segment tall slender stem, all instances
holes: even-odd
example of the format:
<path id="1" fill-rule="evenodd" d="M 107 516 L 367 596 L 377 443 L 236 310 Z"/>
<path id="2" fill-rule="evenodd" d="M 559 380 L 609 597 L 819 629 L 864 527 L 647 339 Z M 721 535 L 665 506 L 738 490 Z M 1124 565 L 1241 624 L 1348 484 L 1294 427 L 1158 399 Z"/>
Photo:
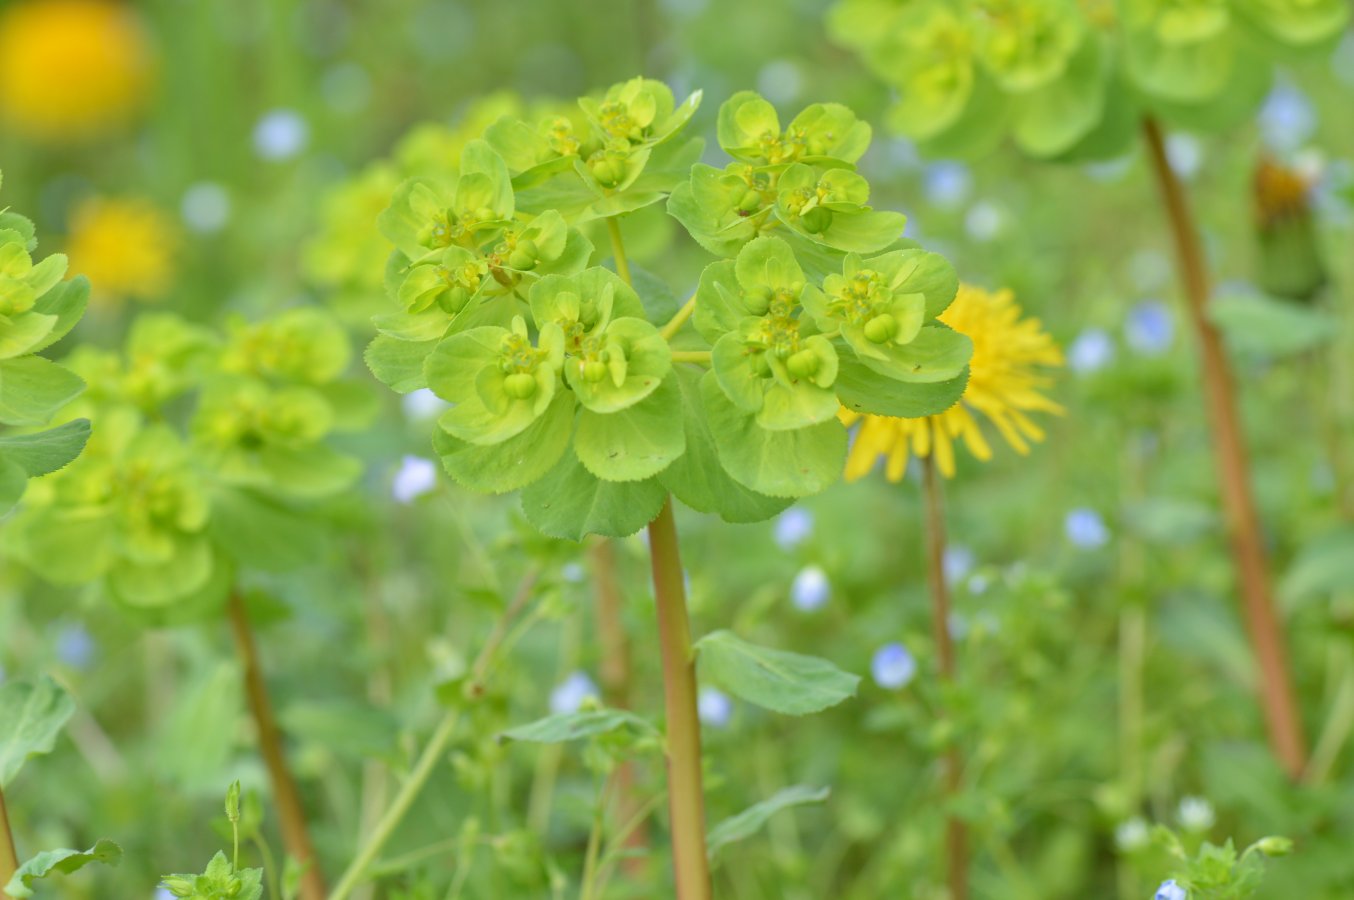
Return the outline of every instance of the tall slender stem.
<path id="1" fill-rule="evenodd" d="M 440 761 L 459 723 L 461 707 L 448 709 L 391 804 L 347 867 L 328 900 L 346 900 L 361 882 L 378 855 L 410 809 Z M 523 579 L 516 593 L 472 664 L 468 689 L 471 697 L 483 694 L 483 684 L 513 621 L 527 604 L 540 572 L 533 568 Z"/>
<path id="2" fill-rule="evenodd" d="M 618 217 L 613 216 L 606 219 L 609 234 L 613 249 L 613 254 L 617 273 L 626 284 L 632 284 L 632 276 L 624 249 L 622 237 L 618 222 Z"/>
<path id="3" fill-rule="evenodd" d="M 630 709 L 630 685 L 632 673 L 630 642 L 626 633 L 623 615 L 623 601 L 618 578 L 615 545 L 610 539 L 603 539 L 594 543 L 589 549 L 596 599 L 596 616 L 601 654 L 600 676 L 603 700 L 610 708 Z M 621 760 L 614 775 L 618 818 L 622 821 L 629 821 L 643 805 L 635 790 L 635 768 L 633 760 Z M 642 827 L 636 827 L 627 838 L 625 848 L 642 852 L 647 846 L 647 837 Z M 627 857 L 629 868 L 636 872 L 642 869 L 644 862 L 640 853 Z"/>
<path id="4" fill-rule="evenodd" d="M 695 667 L 675 522 L 670 497 L 648 529 L 664 679 L 667 736 L 668 797 L 677 900 L 711 900 L 712 890 L 706 844 L 700 730 L 697 706 Z"/>
<path id="5" fill-rule="evenodd" d="M 2 892 L 19 867 L 19 862 L 13 835 L 8 816 L 3 790 L 0 788 L 0 892 Z"/>
<path id="6" fill-rule="evenodd" d="M 941 680 L 947 686 L 953 685 L 956 670 L 955 651 L 949 627 L 951 604 L 944 564 L 946 533 L 941 487 L 933 458 L 928 456 L 922 459 L 926 530 L 928 580 L 932 597 L 933 634 L 937 646 Z M 964 820 L 952 814 L 947 817 L 945 836 L 945 852 L 949 900 L 966 900 L 969 894 L 968 875 L 968 834 Z M 962 787 L 963 763 L 958 746 L 950 746 L 944 756 L 946 796 L 952 800 Z"/>
<path id="7" fill-rule="evenodd" d="M 1289 666 L 1283 626 L 1272 596 L 1268 562 L 1249 478 L 1249 462 L 1238 413 L 1234 378 L 1220 335 L 1208 318 L 1209 282 L 1199 237 L 1183 188 L 1167 158 L 1161 129 L 1149 118 L 1143 122 L 1148 153 L 1169 220 L 1174 242 L 1179 276 L 1187 302 L 1188 316 L 1200 347 L 1204 386 L 1221 495 L 1242 602 L 1243 616 L 1260 672 L 1259 690 L 1271 748 L 1291 778 L 1300 778 L 1305 766 L 1306 748 L 1294 684 Z"/>
<path id="8" fill-rule="evenodd" d="M 229 601 L 229 613 L 240 658 L 244 668 L 245 689 L 257 729 L 260 748 L 270 778 L 284 843 L 288 853 L 304 867 L 300 887 L 301 900 L 324 900 L 325 886 L 306 820 L 299 790 L 286 758 L 281 734 L 262 673 L 256 644 L 243 600 L 239 592 L 233 592 Z"/>

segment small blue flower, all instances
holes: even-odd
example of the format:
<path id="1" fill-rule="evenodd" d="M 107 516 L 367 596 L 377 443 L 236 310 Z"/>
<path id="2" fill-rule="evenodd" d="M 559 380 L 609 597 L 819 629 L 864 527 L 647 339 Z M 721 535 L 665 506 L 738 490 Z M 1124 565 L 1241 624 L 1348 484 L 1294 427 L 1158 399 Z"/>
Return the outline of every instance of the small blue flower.
<path id="1" fill-rule="evenodd" d="M 998 238 L 1005 229 L 1006 217 L 1000 208 L 991 202 L 981 201 L 972 205 L 965 218 L 965 228 L 970 238 L 979 242 L 988 242 Z"/>
<path id="2" fill-rule="evenodd" d="M 570 583 L 581 583 L 586 578 L 586 571 L 583 565 L 577 562 L 571 562 L 564 564 L 561 568 L 561 577 L 566 581 Z"/>
<path id="3" fill-rule="evenodd" d="M 165 886 L 158 886 L 154 894 L 152 900 L 175 900 L 175 895 L 170 892 Z"/>
<path id="4" fill-rule="evenodd" d="M 1113 341 L 1108 333 L 1099 328 L 1088 328 L 1075 338 L 1069 346 L 1067 352 L 1068 367 L 1079 375 L 1092 374 L 1112 362 L 1115 352 Z"/>
<path id="5" fill-rule="evenodd" d="M 228 223 L 231 212 L 231 203 L 229 194 L 222 185 L 212 182 L 203 181 L 190 185 L 185 191 L 180 202 L 180 214 L 185 224 L 190 230 L 200 234 L 216 234 Z"/>
<path id="6" fill-rule="evenodd" d="M 698 714 L 702 723 L 710 727 L 723 728 L 727 726 L 732 716 L 733 704 L 729 697 L 721 691 L 712 687 L 701 687 L 698 693 Z"/>
<path id="7" fill-rule="evenodd" d="M 1178 885 L 1173 878 L 1162 883 L 1157 890 L 1154 896 L 1154 900 L 1188 900 L 1188 894 L 1185 889 Z"/>
<path id="8" fill-rule="evenodd" d="M 791 599 L 796 608 L 804 612 L 812 612 L 822 607 L 830 597 L 831 587 L 826 573 L 820 566 L 812 565 L 804 568 L 796 575 L 791 588 Z"/>
<path id="9" fill-rule="evenodd" d="M 791 550 L 811 537 L 813 533 L 814 518 L 811 512 L 799 507 L 791 507 L 777 518 L 774 528 L 775 541 L 781 549 L 787 551 Z"/>
<path id="10" fill-rule="evenodd" d="M 951 544 L 945 548 L 943 560 L 943 567 L 946 583 L 952 586 L 956 584 L 961 580 L 973 569 L 975 562 L 975 556 L 972 550 L 967 546 L 958 544 Z"/>
<path id="11" fill-rule="evenodd" d="M 934 205 L 944 208 L 952 208 L 961 205 L 968 197 L 972 184 L 972 176 L 967 165 L 957 162 L 937 162 L 927 167 L 925 174 L 925 189 L 928 200 Z"/>
<path id="12" fill-rule="evenodd" d="M 871 664 L 871 674 L 877 685 L 888 690 L 900 690 L 912 681 L 915 676 L 917 668 L 915 658 L 901 643 L 891 642 L 880 647 L 874 654 Z"/>
<path id="13" fill-rule="evenodd" d="M 1084 549 L 1094 549 L 1106 545 L 1110 538 L 1110 533 L 1101 516 L 1094 510 L 1087 508 L 1078 508 L 1072 510 L 1066 515 L 1064 525 L 1067 538 L 1075 545 Z"/>
<path id="14" fill-rule="evenodd" d="M 1135 305 L 1128 314 L 1125 327 L 1127 344 L 1142 355 L 1155 356 L 1164 353 L 1172 344 L 1174 333 L 1174 322 L 1169 309 L 1164 303 L 1154 300 L 1148 300 Z"/>
<path id="15" fill-rule="evenodd" d="M 579 671 L 574 671 L 552 691 L 550 698 L 550 709 L 553 714 L 565 714 L 577 712 L 587 700 L 597 700 L 600 696 L 596 685 L 586 673 Z"/>
<path id="16" fill-rule="evenodd" d="M 85 628 L 78 623 L 68 625 L 61 629 L 56 638 L 55 645 L 56 653 L 61 662 L 73 668 L 82 670 L 88 667 L 93 659 L 97 643 Z"/>
<path id="17" fill-rule="evenodd" d="M 434 490 L 437 485 L 437 466 L 432 460 L 410 455 L 405 455 L 392 483 L 392 495 L 396 501 L 405 504 L 411 503 L 419 497 Z"/>
<path id="18" fill-rule="evenodd" d="M 404 414 L 409 420 L 420 421 L 431 419 L 439 415 L 451 405 L 438 397 L 430 389 L 424 388 L 410 392 L 402 397 L 401 403 Z"/>
<path id="19" fill-rule="evenodd" d="M 1204 161 L 1204 152 L 1202 143 L 1192 135 L 1178 132 L 1169 135 L 1166 140 L 1165 150 L 1171 168 L 1184 180 L 1191 180 L 1201 168 Z"/>
<path id="20" fill-rule="evenodd" d="M 304 150 L 309 140 L 309 126 L 298 112 L 288 109 L 275 109 L 265 114 L 257 123 L 253 133 L 255 151 L 263 160 L 282 161 L 296 156 Z"/>
<path id="21" fill-rule="evenodd" d="M 1317 117 L 1310 101 L 1300 89 L 1288 82 L 1281 82 L 1270 92 L 1258 114 L 1259 125 L 1267 143 L 1277 150 L 1290 152 L 1299 148 L 1312 136 L 1317 124 Z"/>

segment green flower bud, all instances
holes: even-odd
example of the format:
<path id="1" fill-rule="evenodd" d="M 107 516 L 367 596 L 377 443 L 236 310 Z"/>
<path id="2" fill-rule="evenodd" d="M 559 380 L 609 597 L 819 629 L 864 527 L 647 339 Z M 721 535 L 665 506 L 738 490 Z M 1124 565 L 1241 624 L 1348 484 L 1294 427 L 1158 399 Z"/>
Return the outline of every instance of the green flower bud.
<path id="1" fill-rule="evenodd" d="M 588 360 L 583 365 L 583 373 L 585 380 L 591 383 L 599 383 L 607 376 L 607 366 L 605 362 L 600 360 Z"/>
<path id="2" fill-rule="evenodd" d="M 738 212 L 745 215 L 750 214 L 758 210 L 762 204 L 762 197 L 760 193 L 754 190 L 748 189 L 743 195 L 739 201 L 737 207 Z"/>
<path id="3" fill-rule="evenodd" d="M 161 883 L 164 888 L 170 893 L 176 897 L 182 898 L 191 896 L 194 892 L 194 879 L 189 877 L 183 876 L 173 875 L 164 877 Z"/>
<path id="4" fill-rule="evenodd" d="M 750 312 L 754 315 L 765 315 L 769 309 L 773 294 L 772 287 L 765 285 L 760 285 L 744 293 L 744 298 Z"/>
<path id="5" fill-rule="evenodd" d="M 1287 855 L 1292 852 L 1294 844 L 1292 840 L 1281 836 L 1268 836 L 1256 842 L 1255 849 L 1267 856 L 1274 857 Z"/>
<path id="6" fill-rule="evenodd" d="M 603 158 L 591 164 L 591 169 L 594 176 L 603 187 L 613 187 L 621 182 L 624 176 L 624 170 L 622 165 L 610 159 Z"/>
<path id="7" fill-rule="evenodd" d="M 474 212 L 474 218 L 480 222 L 497 220 L 497 215 L 494 210 L 488 207 L 479 207 Z"/>
<path id="8" fill-rule="evenodd" d="M 445 311 L 452 314 L 460 312 L 466 305 L 470 298 L 470 294 L 465 288 L 458 285 L 438 295 L 438 304 Z"/>
<path id="9" fill-rule="evenodd" d="M 818 371 L 820 364 L 818 356 L 808 349 L 804 349 L 792 354 L 786 361 L 786 367 L 790 374 L 798 378 L 810 378 Z"/>
<path id="10" fill-rule="evenodd" d="M 898 324 L 894 317 L 886 312 L 867 321 L 864 326 L 864 332 L 867 339 L 876 344 L 882 344 L 892 339 L 898 330 Z"/>
<path id="11" fill-rule="evenodd" d="M 539 257 L 539 251 L 535 242 L 529 239 L 518 241 L 516 248 L 508 255 L 508 264 L 513 268 L 526 271 L 536 267 Z"/>
<path id="12" fill-rule="evenodd" d="M 517 372 L 507 376 L 504 382 L 504 390 L 510 397 L 520 400 L 530 399 L 536 392 L 537 386 L 535 377 L 531 374 L 523 372 Z"/>
<path id="13" fill-rule="evenodd" d="M 812 234 L 819 234 L 830 227 L 833 215 L 830 210 L 819 207 L 815 207 L 802 215 L 801 220 L 805 230 Z"/>

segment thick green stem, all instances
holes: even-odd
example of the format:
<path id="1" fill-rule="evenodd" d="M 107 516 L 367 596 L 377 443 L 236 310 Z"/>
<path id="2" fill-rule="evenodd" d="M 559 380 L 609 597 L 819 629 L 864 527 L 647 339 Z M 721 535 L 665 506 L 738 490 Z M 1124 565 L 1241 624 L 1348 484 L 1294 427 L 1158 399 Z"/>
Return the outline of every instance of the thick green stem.
<path id="1" fill-rule="evenodd" d="M 671 351 L 671 360 L 675 363 L 685 362 L 699 364 L 710 365 L 712 360 L 712 355 L 711 351 Z"/>
<path id="2" fill-rule="evenodd" d="M 1216 468 L 1242 604 L 1242 612 L 1259 670 L 1259 691 L 1271 748 L 1291 778 L 1300 779 L 1306 763 L 1306 747 L 1292 674 L 1289 666 L 1284 631 L 1272 594 L 1268 561 L 1250 481 L 1250 466 L 1239 417 L 1235 379 L 1220 335 L 1208 317 L 1209 280 L 1198 232 L 1181 184 L 1167 158 L 1162 133 L 1154 120 L 1146 119 L 1143 126 L 1149 158 L 1169 220 L 1188 316 L 1198 342 Z"/>
<path id="3" fill-rule="evenodd" d="M 353 858 L 328 900 L 345 900 L 362 881 L 374 861 L 405 817 L 443 756 L 459 722 L 462 709 L 454 707 L 445 713 L 414 766 L 389 807 Z M 467 689 L 472 698 L 483 694 L 483 683 L 508 632 L 508 628 L 529 600 L 539 573 L 534 568 L 524 578 L 516 594 L 501 617 L 473 663 Z"/>
<path id="4" fill-rule="evenodd" d="M 245 689 L 257 729 L 259 745 L 271 783 L 284 843 L 288 853 L 304 867 L 300 885 L 300 897 L 304 900 L 324 900 L 325 886 L 309 831 L 299 790 L 286 758 L 282 737 L 264 681 L 255 640 L 241 594 L 234 592 L 229 601 L 229 614 L 244 672 Z"/>
<path id="5" fill-rule="evenodd" d="M 19 867 L 19 862 L 2 789 L 0 789 L 0 891 L 1 893 Z"/>
<path id="6" fill-rule="evenodd" d="M 927 456 L 922 459 L 927 545 L 928 579 L 932 596 L 933 635 L 937 646 L 941 680 L 947 686 L 953 685 L 956 669 L 955 653 L 949 625 L 951 607 L 949 589 L 945 576 L 944 562 L 946 534 L 941 488 L 933 457 Z M 969 894 L 968 877 L 968 834 L 966 824 L 958 816 L 951 814 L 946 820 L 945 853 L 949 900 L 966 900 Z M 951 801 L 962 789 L 963 763 L 958 746 L 950 746 L 944 757 L 946 798 Z"/>
<path id="7" fill-rule="evenodd" d="M 670 341 L 681 329 L 690 318 L 695 311 L 697 299 L 694 293 L 678 311 L 669 322 L 660 329 L 660 333 L 665 339 Z"/>
<path id="8" fill-rule="evenodd" d="M 670 497 L 648 529 L 664 679 L 667 736 L 666 746 L 670 824 L 677 900 L 711 900 L 712 888 L 706 847 L 700 728 L 697 707 L 695 668 L 676 528 Z"/>
<path id="9" fill-rule="evenodd" d="M 632 284 L 632 277 L 625 251 L 617 217 L 613 216 L 606 219 L 608 231 L 612 245 L 616 269 L 617 273 L 626 284 Z"/>

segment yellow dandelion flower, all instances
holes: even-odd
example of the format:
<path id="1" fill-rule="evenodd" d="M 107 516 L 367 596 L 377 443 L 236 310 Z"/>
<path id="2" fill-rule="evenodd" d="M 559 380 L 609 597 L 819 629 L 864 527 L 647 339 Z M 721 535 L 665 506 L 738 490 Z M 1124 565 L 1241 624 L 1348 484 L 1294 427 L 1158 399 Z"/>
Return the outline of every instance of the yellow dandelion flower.
<path id="1" fill-rule="evenodd" d="M 991 292 L 963 284 L 951 306 L 938 318 L 973 341 L 970 379 L 959 402 L 942 413 L 925 418 L 900 418 L 860 414 L 844 409 L 839 416 L 847 426 L 861 421 L 845 469 L 846 480 L 858 480 L 870 471 L 879 457 L 885 458 L 885 476 L 892 481 L 902 480 L 910 456 L 932 457 L 945 477 L 953 477 L 955 466 L 954 443 L 963 443 L 978 460 L 990 460 L 992 451 L 980 424 L 985 418 L 1019 454 L 1029 453 L 1029 443 L 1043 440 L 1044 432 L 1026 413 L 1034 412 L 1062 413 L 1062 407 L 1040 393 L 1052 380 L 1038 368 L 1062 366 L 1062 353 L 1036 318 L 1021 319 L 1021 311 L 1009 289 Z"/>
<path id="2" fill-rule="evenodd" d="M 72 274 L 85 274 L 91 281 L 91 301 L 105 305 L 115 305 L 128 298 L 152 301 L 162 298 L 172 286 L 179 235 L 173 221 L 157 207 L 144 199 L 95 197 L 82 202 L 73 213 L 66 249 Z"/>
<path id="3" fill-rule="evenodd" d="M 152 79 L 152 58 L 148 39 L 131 4 L 106 0 L 23 0 L 0 12 L 0 118 L 30 137 L 48 140 L 79 139 L 126 123 L 143 105 Z"/>

